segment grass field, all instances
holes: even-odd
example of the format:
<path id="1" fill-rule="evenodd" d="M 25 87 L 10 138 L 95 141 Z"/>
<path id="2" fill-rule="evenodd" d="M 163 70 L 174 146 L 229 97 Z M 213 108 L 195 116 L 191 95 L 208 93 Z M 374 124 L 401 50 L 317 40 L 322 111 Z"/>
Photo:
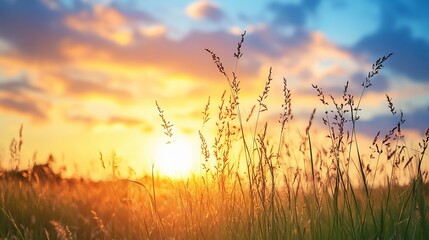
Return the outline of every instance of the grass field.
<path id="1" fill-rule="evenodd" d="M 313 85 L 314 91 L 320 99 L 325 129 L 323 141 L 312 135 L 316 109 L 309 117 L 308 124 L 297 137 L 292 137 L 288 127 L 293 118 L 291 109 L 293 97 L 285 79 L 279 122 L 280 127 L 275 136 L 271 136 L 269 129 L 271 123 L 265 123 L 260 116 L 269 109 L 265 101 L 270 91 L 272 78 L 270 69 L 263 89 L 251 114 L 244 117 L 240 107 L 240 79 L 235 73 L 229 74 L 216 54 L 210 50 L 206 49 L 227 85 L 228 89 L 221 97 L 217 115 L 210 116 L 211 102 L 202 103 L 202 127 L 198 133 L 201 141 L 201 164 L 202 174 L 196 174 L 180 179 L 171 179 L 154 173 L 139 179 L 124 179 L 116 173 L 116 164 L 105 165 L 106 160 L 101 156 L 100 161 L 109 179 L 97 182 L 81 179 L 64 179 L 52 170 L 53 158 L 45 165 L 33 166 L 29 171 L 2 170 L 0 184 L 0 239 L 429 239 L 429 186 L 427 182 L 427 169 L 422 167 L 428 161 L 427 150 L 429 139 L 429 128 L 422 136 L 415 148 L 408 147 L 402 127 L 406 117 L 396 108 L 388 95 L 386 104 L 393 116 L 398 118 L 397 124 L 374 133 L 374 138 L 369 147 L 360 143 L 358 124 L 362 106 L 361 101 L 372 84 L 373 77 L 379 73 L 391 54 L 382 57 L 375 62 L 361 86 L 361 92 L 350 93 L 346 82 L 342 96 L 334 97 L 324 92 L 320 86 Z M 155 103 L 167 138 L 173 140 L 172 125 L 160 104 Z M 10 145 L 10 162 L 20 162 L 21 134 Z M 215 122 L 216 130 L 212 145 L 208 144 L 205 126 L 209 120 Z M 242 55 L 243 34 L 234 54 L 238 62 Z M 250 124 L 253 130 L 245 128 Z"/>

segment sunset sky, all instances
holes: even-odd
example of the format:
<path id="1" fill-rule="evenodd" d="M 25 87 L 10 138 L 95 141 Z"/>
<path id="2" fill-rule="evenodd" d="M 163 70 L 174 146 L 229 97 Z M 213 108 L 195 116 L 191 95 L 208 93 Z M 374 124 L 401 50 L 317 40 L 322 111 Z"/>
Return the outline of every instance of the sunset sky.
<path id="1" fill-rule="evenodd" d="M 214 120 L 219 99 L 223 91 L 228 89 L 227 82 L 218 71 L 210 56 L 204 49 L 209 48 L 220 57 L 228 74 L 235 69 L 235 61 L 233 55 L 242 32 L 247 31 L 243 45 L 243 57 L 238 61 L 237 72 L 242 87 L 241 94 L 244 112 L 248 113 L 262 91 L 270 68 L 273 67 L 273 81 L 268 100 L 269 112 L 263 117 L 268 120 L 278 118 L 282 100 L 282 78 L 287 78 L 292 94 L 292 107 L 295 118 L 307 121 L 314 107 L 323 108 L 310 84 L 315 84 L 334 95 L 342 92 L 345 81 L 350 81 L 350 91 L 359 95 L 361 83 L 377 58 L 393 52 L 380 75 L 375 78 L 362 103 L 362 118 L 359 123 L 360 131 L 372 138 L 378 129 L 394 126 L 397 119 L 392 117 L 387 106 L 385 93 L 392 97 L 396 108 L 404 111 L 406 122 L 403 127 L 417 136 L 425 131 L 429 124 L 429 4 L 427 0 L 353 1 L 286 0 L 282 1 L 217 1 L 59 0 L 0 0 L 0 159 L 3 167 L 9 163 L 9 146 L 11 139 L 17 137 L 20 124 L 24 125 L 23 168 L 34 157 L 37 162 L 44 162 L 50 153 L 73 173 L 77 167 L 83 176 L 99 165 L 99 151 L 108 158 L 114 150 L 125 163 L 140 172 L 149 168 L 157 152 L 152 150 L 166 141 L 155 103 L 155 99 L 163 109 L 167 119 L 174 124 L 173 134 L 195 145 L 195 152 L 199 151 L 198 131 L 201 127 L 202 112 L 209 96 L 212 100 L 211 111 Z"/>

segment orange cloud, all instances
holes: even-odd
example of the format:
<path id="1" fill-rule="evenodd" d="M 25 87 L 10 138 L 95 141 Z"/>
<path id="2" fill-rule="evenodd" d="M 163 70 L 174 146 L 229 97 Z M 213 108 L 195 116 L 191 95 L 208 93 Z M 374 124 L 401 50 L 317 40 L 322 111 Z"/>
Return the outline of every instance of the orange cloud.
<path id="1" fill-rule="evenodd" d="M 141 34 L 148 37 L 153 37 L 162 36 L 166 34 L 167 30 L 165 26 L 160 24 L 155 24 L 157 25 L 146 26 L 148 27 L 142 27 L 139 29 Z"/>
<path id="2" fill-rule="evenodd" d="M 110 54 L 102 49 L 98 49 L 88 44 L 75 41 L 75 40 L 70 39 L 66 39 L 62 41 L 61 42 L 59 51 L 66 57 L 73 61 L 79 62 L 85 59 L 90 59 L 92 60 L 97 59 L 101 60 L 102 59 L 108 59 L 110 58 Z"/>
<path id="3" fill-rule="evenodd" d="M 94 33 L 98 36 L 102 38 L 116 43 L 120 45 L 126 45 L 130 43 L 133 39 L 133 28 L 132 24 L 128 21 L 126 17 L 117 10 L 116 9 L 103 6 L 97 4 L 93 9 L 92 13 L 90 13 L 83 11 L 79 13 L 66 17 L 64 21 L 67 26 L 74 30 L 81 32 L 90 33 Z"/>
<path id="4" fill-rule="evenodd" d="M 17 58 L 13 58 L 2 56 L 0 54 L 0 68 L 2 72 L 2 76 L 5 77 L 9 77 L 17 75 L 22 69 L 24 65 L 22 59 Z"/>

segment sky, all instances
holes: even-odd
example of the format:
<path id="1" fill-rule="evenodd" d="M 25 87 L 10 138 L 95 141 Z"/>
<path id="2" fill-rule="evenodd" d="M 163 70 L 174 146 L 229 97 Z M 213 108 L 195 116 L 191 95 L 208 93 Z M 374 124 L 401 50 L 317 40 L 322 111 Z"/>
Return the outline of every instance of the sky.
<path id="1" fill-rule="evenodd" d="M 157 154 L 153 149 L 166 141 L 155 101 L 161 106 L 167 119 L 173 123 L 175 136 L 186 139 L 196 146 L 195 151 L 199 151 L 198 131 L 202 124 L 202 112 L 209 96 L 214 120 L 221 93 L 228 88 L 228 84 L 219 72 L 205 48 L 212 50 L 220 57 L 228 73 L 235 71 L 241 83 L 241 101 L 243 112 L 248 113 L 263 89 L 270 66 L 273 79 L 267 103 L 270 111 L 262 117 L 270 121 L 278 117 L 282 101 L 282 79 L 286 78 L 292 93 L 292 108 L 295 119 L 308 121 L 313 108 L 323 109 L 312 84 L 322 87 L 327 94 L 337 95 L 342 93 L 346 81 L 350 81 L 350 91 L 358 95 L 366 75 L 377 58 L 394 53 L 385 63 L 384 67 L 364 96 L 359 126 L 362 133 L 372 138 L 377 132 L 395 125 L 397 117 L 390 115 L 385 94 L 392 98 L 396 108 L 403 110 L 406 121 L 403 127 L 413 136 L 419 137 L 429 126 L 429 73 L 427 66 L 429 59 L 429 16 L 426 12 L 429 7 L 429 2 L 424 0 L 358 1 L 333 0 L 233 1 L 218 1 L 56 0 L 0 0 L 0 158 L 2 166 L 9 164 L 9 143 L 17 136 L 22 123 L 24 139 L 21 168 L 33 162 L 44 162 L 51 153 L 59 164 L 66 166 L 69 172 L 91 175 L 99 165 L 100 153 L 109 157 L 115 152 L 118 159 L 138 172 L 149 169 Z M 244 30 L 243 57 L 236 62 L 233 55 Z"/>

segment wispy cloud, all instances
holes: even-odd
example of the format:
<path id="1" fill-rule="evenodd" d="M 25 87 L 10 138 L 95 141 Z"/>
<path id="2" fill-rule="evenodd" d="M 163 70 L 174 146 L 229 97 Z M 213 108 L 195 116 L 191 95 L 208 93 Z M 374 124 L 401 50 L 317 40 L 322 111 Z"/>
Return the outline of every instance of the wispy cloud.
<path id="1" fill-rule="evenodd" d="M 133 98 L 132 93 L 128 92 L 127 90 L 109 86 L 109 82 L 107 78 L 103 78 L 103 75 L 99 76 L 95 75 L 95 79 L 86 79 L 78 74 L 71 74 L 63 74 L 58 76 L 55 80 L 55 84 L 59 84 L 61 89 L 61 93 L 65 96 L 70 96 L 86 98 L 91 98 L 95 97 L 107 99 L 115 101 L 119 103 L 124 103 L 132 101 Z"/>
<path id="2" fill-rule="evenodd" d="M 141 118 L 113 115 L 105 118 L 101 118 L 93 115 L 73 114 L 69 114 L 65 116 L 65 117 L 68 122 L 73 123 L 79 123 L 84 125 L 88 127 L 101 126 L 110 126 L 108 127 L 117 126 L 122 126 L 128 128 L 137 128 L 146 133 L 151 133 L 154 128 L 153 124 L 152 124 L 145 119 Z"/>
<path id="3" fill-rule="evenodd" d="M 47 113 L 49 109 L 47 104 L 41 104 L 39 99 L 35 99 L 27 96 L 27 97 L 22 96 L 18 97 L 16 96 L 12 98 L 8 97 L 7 98 L 3 97 L 0 97 L 0 111 L 11 114 L 21 116 L 25 118 L 31 119 L 37 122 L 43 122 L 47 121 L 49 117 Z"/>
<path id="4" fill-rule="evenodd" d="M 3 91 L 3 93 L 7 92 L 7 93 L 16 95 L 17 96 L 20 94 L 25 94 L 26 91 L 35 92 L 41 92 L 42 90 L 40 87 L 36 86 L 29 81 L 28 78 L 22 77 L 18 77 L 20 78 L 13 79 L 9 79 L 5 82 L 0 82 L 0 95 Z"/>
<path id="5" fill-rule="evenodd" d="M 4 82 L 0 82 L 0 111 L 7 114 L 11 114 L 17 116 L 19 116 L 39 122 L 46 121 L 49 119 L 48 113 L 51 107 L 51 106 L 47 101 L 40 97 L 45 92 L 40 88 L 31 83 L 26 77 L 22 76 L 14 79 L 9 79 Z"/>

